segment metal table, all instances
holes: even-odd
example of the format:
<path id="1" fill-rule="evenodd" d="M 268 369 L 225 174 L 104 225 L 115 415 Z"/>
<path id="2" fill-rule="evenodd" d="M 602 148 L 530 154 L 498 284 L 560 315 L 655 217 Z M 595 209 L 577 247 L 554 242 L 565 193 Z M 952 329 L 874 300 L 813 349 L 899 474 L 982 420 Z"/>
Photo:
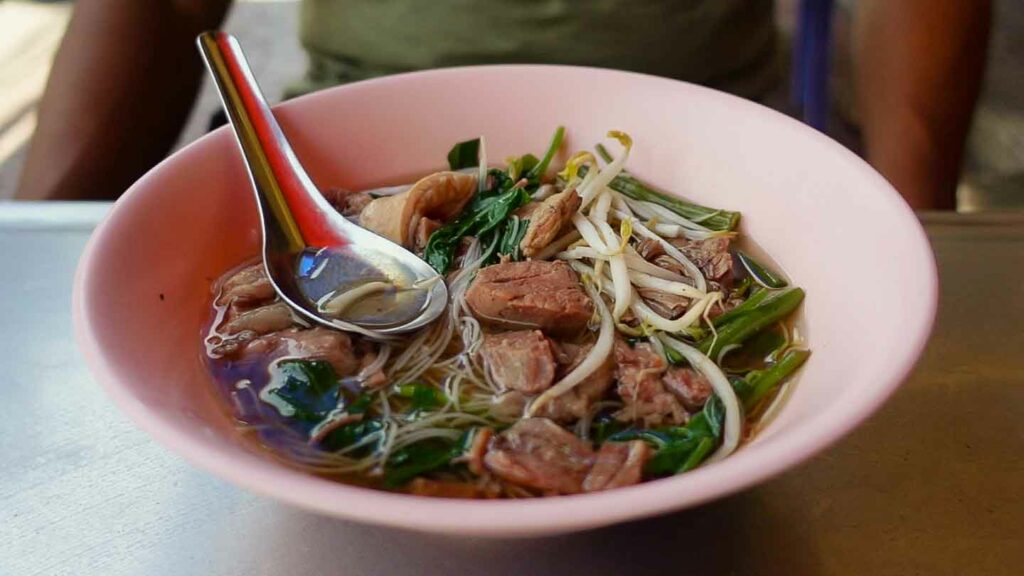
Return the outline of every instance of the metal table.
<path id="1" fill-rule="evenodd" d="M 679 514 L 575 535 L 528 541 L 459 540 L 358 525 L 312 515 L 242 491 L 194 469 L 161 448 L 119 414 L 88 375 L 72 341 L 69 313 L 72 273 L 88 233 L 107 206 L 74 204 L 30 205 L 0 204 L 0 344 L 0 575 L 365 574 L 853 574 L 1020 574 L 1024 565 L 1024 281 L 1024 216 L 923 215 L 938 257 L 942 282 L 942 303 L 935 334 L 915 375 L 876 416 L 833 449 L 787 474 L 742 494 Z"/>

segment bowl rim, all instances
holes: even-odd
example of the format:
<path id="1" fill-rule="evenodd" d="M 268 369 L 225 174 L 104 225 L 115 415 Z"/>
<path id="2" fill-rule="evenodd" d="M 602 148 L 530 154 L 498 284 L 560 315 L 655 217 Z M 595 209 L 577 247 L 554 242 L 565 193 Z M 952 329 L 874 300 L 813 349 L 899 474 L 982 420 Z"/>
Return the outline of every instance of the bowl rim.
<path id="1" fill-rule="evenodd" d="M 527 74 L 541 70 L 578 74 L 619 76 L 633 83 L 661 84 L 666 88 L 686 87 L 765 119 L 781 129 L 802 131 L 830 154 L 851 163 L 890 204 L 907 229 L 902 237 L 913 253 L 912 261 L 924 287 L 917 300 L 907 303 L 913 323 L 904 327 L 905 346 L 894 352 L 886 374 L 866 384 L 851 401 L 796 423 L 787 434 L 763 439 L 757 451 L 740 452 L 724 460 L 675 477 L 604 492 L 529 500 L 493 500 L 471 501 L 419 497 L 347 485 L 294 470 L 254 453 L 244 462 L 210 442 L 202 442 L 136 398 L 130 385 L 121 381 L 99 343 L 88 303 L 93 299 L 89 278 L 97 266 L 114 221 L 136 200 L 152 174 L 209 139 L 227 137 L 227 126 L 210 132 L 171 155 L 132 185 L 116 202 L 88 240 L 75 273 L 72 297 L 73 333 L 90 372 L 114 402 L 140 428 L 153 436 L 158 442 L 196 466 L 244 488 L 311 511 L 362 522 L 429 532 L 495 537 L 537 536 L 574 531 L 667 513 L 721 498 L 762 482 L 806 460 L 838 441 L 879 408 L 909 375 L 927 344 L 934 322 L 938 301 L 938 274 L 928 238 L 913 211 L 883 177 L 853 153 L 825 135 L 763 105 L 691 83 L 632 72 L 587 67 L 550 65 L 483 65 L 420 71 L 362 81 L 313 93 L 273 106 L 282 111 L 349 89 L 403 82 L 422 76 L 450 76 L 495 73 Z"/>

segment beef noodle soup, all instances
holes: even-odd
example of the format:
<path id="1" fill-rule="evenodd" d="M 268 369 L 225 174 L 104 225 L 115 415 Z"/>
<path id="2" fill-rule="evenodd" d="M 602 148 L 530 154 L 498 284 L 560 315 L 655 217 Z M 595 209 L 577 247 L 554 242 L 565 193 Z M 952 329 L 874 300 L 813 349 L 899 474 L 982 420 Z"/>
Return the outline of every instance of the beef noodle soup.
<path id="1" fill-rule="evenodd" d="M 308 324 L 278 299 L 259 261 L 241 263 L 213 284 L 213 315 L 205 341 L 206 359 L 222 396 L 243 434 L 273 455 L 302 470 L 347 482 L 420 495 L 475 498 L 526 497 L 599 491 L 684 473 L 727 457 L 755 432 L 785 384 L 809 356 L 791 320 L 803 298 L 766 256 L 739 235 L 739 212 L 704 207 L 654 189 L 624 169 L 634 143 L 625 133 L 609 132 L 618 155 L 602 146 L 572 155 L 558 173 L 552 163 L 561 148 L 564 131 L 559 127 L 545 155 L 508 158 L 504 167 L 488 165 L 483 139 L 459 143 L 448 153 L 449 170 L 428 175 L 410 185 L 360 192 L 330 190 L 324 194 L 337 210 L 362 226 L 413 250 L 444 275 L 450 292 L 447 311 L 431 325 L 400 338 L 349 334 Z"/>

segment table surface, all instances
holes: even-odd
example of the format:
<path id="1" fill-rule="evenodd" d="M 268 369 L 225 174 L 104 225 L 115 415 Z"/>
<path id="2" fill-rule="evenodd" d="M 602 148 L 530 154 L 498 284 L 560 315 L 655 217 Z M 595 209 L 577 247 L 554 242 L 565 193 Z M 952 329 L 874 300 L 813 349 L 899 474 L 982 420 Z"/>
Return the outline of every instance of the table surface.
<path id="1" fill-rule="evenodd" d="M 746 492 L 682 513 L 574 535 L 534 540 L 496 541 L 439 537 L 365 526 L 313 515 L 240 490 L 187 465 L 130 424 L 110 403 L 87 372 L 71 339 L 70 289 L 76 261 L 92 228 L 108 206 L 77 204 L 0 204 L 0 344 L 3 348 L 0 419 L 0 575 L 335 574 L 778 574 L 877 575 L 890 574 L 1020 574 L 1024 563 L 1024 305 L 1024 216 L 922 215 L 939 262 L 942 287 L 941 308 L 933 337 L 915 374 L 873 418 L 833 448 L 796 469 Z"/>

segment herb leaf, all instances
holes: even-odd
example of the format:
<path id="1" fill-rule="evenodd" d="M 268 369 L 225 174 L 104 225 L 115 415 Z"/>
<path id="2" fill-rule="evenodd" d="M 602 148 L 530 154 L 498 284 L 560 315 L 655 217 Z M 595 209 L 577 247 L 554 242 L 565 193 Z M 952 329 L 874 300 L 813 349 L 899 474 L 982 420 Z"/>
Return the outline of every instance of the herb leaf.
<path id="1" fill-rule="evenodd" d="M 411 400 L 411 411 L 429 410 L 438 408 L 442 406 L 447 402 L 447 398 L 443 392 L 436 388 L 425 384 L 414 383 L 399 387 L 398 392 L 400 396 Z"/>
<path id="2" fill-rule="evenodd" d="M 309 422 L 318 422 L 339 405 L 339 381 L 332 367 L 328 362 L 317 360 L 289 360 L 272 365 L 270 382 L 261 394 L 262 398 L 276 408 L 281 415 Z"/>
<path id="3" fill-rule="evenodd" d="M 366 437 L 372 434 L 379 432 L 383 427 L 383 422 L 377 418 L 371 418 L 348 424 L 341 426 L 327 434 L 319 445 L 330 451 L 336 451 L 353 445 L 361 441 Z"/>
<path id="4" fill-rule="evenodd" d="M 420 475 L 449 465 L 452 459 L 460 455 L 464 451 L 460 443 L 438 438 L 433 438 L 406 446 L 394 452 L 385 466 L 384 479 L 384 485 L 392 489 L 402 485 Z"/>
<path id="5" fill-rule="evenodd" d="M 504 172 L 494 169 L 489 173 L 495 180 L 495 187 L 478 194 L 457 219 L 441 227 L 430 236 L 424 251 L 424 259 L 439 272 L 443 274 L 449 270 L 453 262 L 455 249 L 462 238 L 468 236 L 475 236 L 488 246 L 494 242 L 495 236 L 487 234 L 505 223 L 513 211 L 530 201 L 529 192 L 514 185 Z"/>
<path id="6" fill-rule="evenodd" d="M 456 143 L 449 152 L 447 157 L 450 169 L 455 171 L 467 168 L 479 166 L 478 153 L 479 155 L 480 138 Z"/>

